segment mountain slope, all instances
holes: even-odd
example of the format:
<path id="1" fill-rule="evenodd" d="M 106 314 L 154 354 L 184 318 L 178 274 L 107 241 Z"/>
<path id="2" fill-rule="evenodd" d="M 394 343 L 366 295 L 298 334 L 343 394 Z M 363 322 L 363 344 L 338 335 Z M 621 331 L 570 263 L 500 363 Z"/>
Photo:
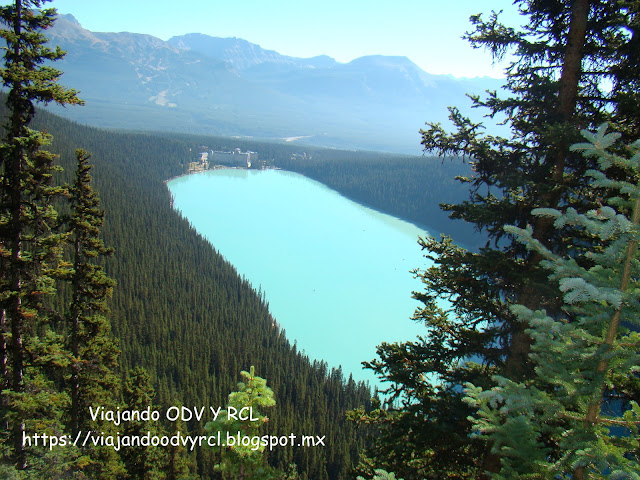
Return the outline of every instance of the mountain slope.
<path id="1" fill-rule="evenodd" d="M 272 138 L 304 137 L 306 142 L 323 145 L 419 153 L 419 131 L 425 121 L 446 121 L 448 104 L 465 104 L 464 96 L 469 90 L 479 92 L 488 87 L 496 88 L 499 82 L 490 80 L 457 80 L 452 77 L 427 74 L 405 57 L 369 56 L 344 64 L 326 56 L 303 59 L 282 55 L 241 39 L 222 39 L 199 34 L 191 34 L 173 38 L 167 42 L 148 35 L 128 33 L 97 33 L 83 29 L 71 15 L 61 15 L 49 34 L 52 44 L 59 45 L 68 52 L 66 59 L 57 65 L 64 72 L 63 83 L 76 87 L 87 102 L 87 108 L 55 111 L 78 121 L 111 128 L 145 129 Z"/>

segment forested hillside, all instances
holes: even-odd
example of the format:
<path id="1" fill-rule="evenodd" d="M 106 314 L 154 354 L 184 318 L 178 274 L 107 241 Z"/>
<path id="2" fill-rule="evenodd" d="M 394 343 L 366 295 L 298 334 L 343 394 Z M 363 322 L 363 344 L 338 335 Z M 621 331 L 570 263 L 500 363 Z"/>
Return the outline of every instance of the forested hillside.
<path id="1" fill-rule="evenodd" d="M 469 224 L 451 219 L 448 214 L 439 208 L 439 204 L 453 204 L 468 200 L 469 190 L 467 185 L 456 180 L 456 176 L 471 176 L 471 166 L 458 158 L 446 159 L 435 157 L 404 157 L 354 152 L 324 151 L 308 160 L 290 159 L 276 163 L 284 169 L 295 171 L 323 183 L 348 197 L 373 208 L 410 221 L 428 230 L 430 234 L 436 237 L 443 234 L 453 237 L 457 242 L 470 248 L 478 247 L 484 237 L 474 230 Z"/>
<path id="2" fill-rule="evenodd" d="M 178 404 L 204 406 L 224 405 L 228 394 L 235 389 L 241 371 L 255 365 L 258 374 L 267 379 L 276 396 L 277 405 L 269 417 L 268 432 L 326 435 L 326 448 L 278 448 L 272 452 L 271 461 L 282 468 L 295 461 L 303 478 L 346 478 L 362 443 L 362 436 L 344 421 L 344 411 L 370 399 L 370 389 L 343 378 L 339 371 L 329 371 L 323 363 L 312 363 L 287 342 L 284 331 L 275 326 L 265 302 L 235 270 L 170 207 L 170 196 L 162 180 L 183 172 L 181 164 L 189 158 L 189 144 L 180 141 L 146 135 L 113 133 L 80 126 L 40 111 L 35 123 L 55 137 L 51 150 L 60 153 L 67 178 L 72 170 L 73 148 L 82 147 L 93 153 L 95 187 L 100 193 L 106 212 L 104 241 L 115 248 L 115 255 L 107 262 L 107 271 L 117 282 L 111 308 L 111 322 L 122 352 L 120 361 L 122 372 L 136 366 L 143 366 L 150 371 L 159 404 L 166 406 Z M 201 478 L 209 478 L 213 467 L 205 452 L 197 452 Z M 204 425 L 194 424 L 191 429 L 197 431 Z"/>

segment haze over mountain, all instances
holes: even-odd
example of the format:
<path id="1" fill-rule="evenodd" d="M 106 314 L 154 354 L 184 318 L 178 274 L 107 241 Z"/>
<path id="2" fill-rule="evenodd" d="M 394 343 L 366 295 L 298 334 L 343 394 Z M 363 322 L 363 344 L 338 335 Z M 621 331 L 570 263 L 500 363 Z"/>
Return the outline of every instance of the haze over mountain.
<path id="1" fill-rule="evenodd" d="M 406 57 L 365 56 L 343 64 L 325 55 L 307 59 L 285 56 L 238 38 L 219 38 L 195 33 L 172 38 L 166 42 L 149 35 L 130 33 L 98 33 L 85 30 L 72 15 L 61 15 L 48 34 L 53 45 L 58 45 L 68 52 L 66 58 L 55 65 L 64 72 L 62 83 L 80 90 L 86 107 L 53 110 L 83 123 L 112 128 L 178 131 L 218 135 L 289 139 L 319 145 L 420 153 L 418 130 L 428 121 L 446 122 L 447 105 L 468 106 L 465 94 L 499 88 L 500 81 L 487 78 L 463 79 L 426 73 Z"/>

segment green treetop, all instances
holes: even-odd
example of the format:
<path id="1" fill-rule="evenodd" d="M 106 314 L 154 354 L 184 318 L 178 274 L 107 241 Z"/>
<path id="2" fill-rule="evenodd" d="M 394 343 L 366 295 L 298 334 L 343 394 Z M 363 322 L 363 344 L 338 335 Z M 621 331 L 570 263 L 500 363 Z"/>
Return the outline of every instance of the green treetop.
<path id="1" fill-rule="evenodd" d="M 250 372 L 242 371 L 241 375 L 244 381 L 238 382 L 238 391 L 230 393 L 227 408 L 221 411 L 217 419 L 206 424 L 205 429 L 210 435 L 218 432 L 222 432 L 221 443 L 227 443 L 227 438 L 234 438 L 234 444 L 225 446 L 221 450 L 221 460 L 217 467 L 223 474 L 225 478 L 252 479 L 270 478 L 270 470 L 264 461 L 264 454 L 265 446 L 258 442 L 260 427 L 269 419 L 260 411 L 264 408 L 271 407 L 276 404 L 273 392 L 266 384 L 266 380 L 255 375 L 255 369 L 252 365 Z"/>
<path id="2" fill-rule="evenodd" d="M 159 446 L 150 446 L 137 445 L 121 449 L 120 454 L 126 468 L 127 478 L 138 480 L 163 480 L 167 478 L 166 472 L 167 464 L 167 451 Z M 149 373 L 143 367 L 134 367 L 128 374 L 123 386 L 123 394 L 124 408 L 131 411 L 157 410 L 154 400 L 156 395 Z M 152 420 L 147 421 L 146 420 L 126 422 L 123 434 L 130 437 L 141 437 L 148 434 L 152 436 L 161 436 L 167 434 L 160 423 Z"/>

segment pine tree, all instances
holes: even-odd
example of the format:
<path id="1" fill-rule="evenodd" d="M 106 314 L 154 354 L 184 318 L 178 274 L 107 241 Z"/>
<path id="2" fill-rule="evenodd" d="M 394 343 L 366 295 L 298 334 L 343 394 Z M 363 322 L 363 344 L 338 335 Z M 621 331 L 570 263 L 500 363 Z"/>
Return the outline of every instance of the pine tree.
<path id="1" fill-rule="evenodd" d="M 393 473 L 386 472 L 385 470 L 381 469 L 376 469 L 375 471 L 375 475 L 372 480 L 404 480 L 402 479 L 396 478 L 395 474 Z M 356 480 L 365 480 L 363 477 L 359 476 Z"/>
<path id="2" fill-rule="evenodd" d="M 222 432 L 221 441 L 227 445 L 221 448 L 221 460 L 216 468 L 223 473 L 225 478 L 236 478 L 240 480 L 271 478 L 270 468 L 265 465 L 264 456 L 265 446 L 259 442 L 259 429 L 269 419 L 260 412 L 261 408 L 275 406 L 274 392 L 266 385 L 266 380 L 255 375 L 255 369 L 252 365 L 250 372 L 242 371 L 241 374 L 244 381 L 238 383 L 238 391 L 230 393 L 227 409 L 222 410 L 215 421 L 208 422 L 205 426 L 205 430 L 211 435 Z M 232 439 L 233 445 L 228 444 L 227 439 Z"/>
<path id="3" fill-rule="evenodd" d="M 72 248 L 72 266 L 62 277 L 71 283 L 71 301 L 67 314 L 68 343 L 66 348 L 70 355 L 69 374 L 69 386 L 71 401 L 69 416 L 71 435 L 75 438 L 79 431 L 98 430 L 98 425 L 89 417 L 89 408 L 99 406 L 107 410 L 116 410 L 120 394 L 120 381 L 117 375 L 118 366 L 117 361 L 119 351 L 112 338 L 110 323 L 105 315 L 108 311 L 106 302 L 115 284 L 105 273 L 99 259 L 112 255 L 113 249 L 106 247 L 100 236 L 104 215 L 98 196 L 91 186 L 91 166 L 88 162 L 90 156 L 83 150 L 76 150 L 77 163 L 76 176 L 74 184 L 68 187 L 71 215 L 68 221 L 68 242 Z M 115 452 L 111 447 L 89 448 L 89 456 L 93 461 L 87 470 L 92 478 L 112 478 L 123 470 Z M 99 425 L 103 432 L 106 426 Z"/>
<path id="4" fill-rule="evenodd" d="M 580 256 L 558 256 L 534 238 L 532 229 L 507 228 L 527 247 L 540 253 L 551 280 L 559 285 L 564 299 L 563 316 L 551 315 L 544 310 L 533 310 L 519 304 L 511 308 L 534 340 L 531 357 L 535 364 L 536 382 L 519 382 L 500 376 L 496 377 L 497 386 L 487 390 L 468 384 L 468 401 L 478 412 L 473 422 L 478 432 L 489 438 L 502 459 L 502 470 L 491 478 L 500 479 L 533 478 L 572 478 L 577 480 L 603 478 L 640 478 L 638 427 L 640 423 L 640 408 L 636 401 L 612 401 L 611 396 L 624 397 L 616 388 L 616 377 L 636 376 L 640 359 L 637 347 L 640 341 L 640 304 L 638 296 L 640 269 L 640 140 L 630 147 L 628 157 L 612 154 L 611 149 L 619 135 L 607 134 L 605 125 L 595 135 L 584 132 L 590 143 L 577 145 L 574 149 L 598 158 L 600 169 L 588 172 L 594 189 L 609 191 L 608 204 L 581 214 L 571 207 L 562 212 L 555 209 L 537 209 L 534 214 L 552 219 L 555 227 L 583 230 L 597 239 L 596 243 Z M 611 180 L 606 174 L 612 167 L 627 174 L 625 180 Z"/>
<path id="5" fill-rule="evenodd" d="M 2 398 L 3 422 L 11 436 L 11 444 L 4 454 L 21 470 L 27 467 L 27 456 L 22 444 L 26 419 L 47 418 L 40 410 L 48 403 L 55 417 L 65 400 L 52 391 L 42 362 L 61 367 L 65 360 L 60 351 L 59 338 L 51 333 L 44 333 L 39 328 L 47 318 L 45 299 L 54 292 L 54 283 L 64 235 L 53 231 L 58 217 L 51 203 L 53 198 L 62 194 L 62 189 L 53 185 L 54 156 L 42 148 L 49 143 L 48 135 L 30 129 L 29 125 L 35 113 L 34 102 L 56 102 L 60 104 L 80 104 L 75 91 L 65 89 L 56 83 L 61 73 L 43 63 L 60 59 L 64 53 L 46 47 L 46 38 L 41 32 L 52 25 L 55 11 L 46 9 L 37 11 L 46 2 L 16 0 L 14 5 L 0 7 L 0 16 L 5 27 L 0 32 L 6 43 L 4 66 L 0 73 L 4 85 L 8 90 L 7 104 L 9 111 L 3 142 L 0 146 L 0 166 L 2 170 L 0 197 L 0 307 L 3 390 Z"/>
<path id="6" fill-rule="evenodd" d="M 96 263 L 100 258 L 113 254 L 113 249 L 107 248 L 99 236 L 105 213 L 99 207 L 99 199 L 91 186 L 89 156 L 84 150 L 76 150 L 77 161 L 76 180 L 69 189 L 72 214 L 69 223 L 70 242 L 73 248 L 73 267 L 69 276 L 72 287 L 72 298 L 68 316 L 70 332 L 70 342 L 69 349 L 73 358 L 71 366 L 71 434 L 76 434 L 80 428 L 87 426 L 87 407 L 97 400 L 104 400 L 104 396 L 116 396 L 118 383 L 115 373 L 117 358 L 117 350 L 110 337 L 110 326 L 103 314 L 108 311 L 106 301 L 116 283 L 106 275 L 102 266 Z M 94 391 L 86 391 L 89 387 Z"/>
<path id="7" fill-rule="evenodd" d="M 160 480 L 165 478 L 164 471 L 166 467 L 166 452 L 158 447 L 137 445 L 123 448 L 120 452 L 127 471 L 127 478 L 138 480 Z M 133 411 L 156 410 L 154 399 L 155 393 L 150 376 L 144 368 L 137 367 L 129 372 L 123 388 L 123 397 L 125 409 Z M 123 435 L 133 438 L 141 438 L 146 435 L 152 436 L 164 434 L 162 428 L 157 422 L 151 421 L 135 421 L 127 422 Z"/>
<path id="8" fill-rule="evenodd" d="M 505 92 L 489 92 L 487 98 L 472 97 L 474 106 L 487 109 L 489 117 L 501 119 L 511 128 L 509 138 L 483 134 L 483 125 L 462 116 L 457 108 L 450 109 L 454 132 L 449 134 L 439 124 L 429 124 L 422 132 L 425 150 L 443 155 L 464 156 L 473 164 L 473 177 L 464 179 L 470 186 L 470 199 L 460 204 L 442 206 L 454 217 L 470 222 L 489 236 L 489 243 L 477 252 L 465 250 L 446 238 L 420 240 L 434 267 L 415 273 L 423 280 L 425 291 L 414 294 L 423 304 L 414 317 L 428 326 L 424 339 L 403 344 L 383 344 L 378 350 L 379 359 L 367 365 L 393 383 L 390 392 L 400 407 L 385 417 L 381 429 L 383 434 L 370 454 L 377 457 L 379 464 L 409 479 L 448 474 L 462 478 L 476 478 L 500 468 L 500 459 L 483 439 L 470 437 L 469 407 L 463 401 L 462 385 L 470 381 L 481 388 L 490 388 L 494 373 L 518 381 L 533 377 L 533 364 L 528 360 L 531 339 L 508 306 L 513 302 L 557 312 L 562 303 L 556 286 L 546 278 L 538 251 L 530 252 L 502 229 L 507 223 L 522 228 L 531 223 L 534 237 L 557 254 L 571 254 L 591 241 L 583 232 L 555 230 L 549 217 L 532 217 L 532 209 L 571 205 L 583 212 L 597 204 L 598 194 L 587 183 L 584 174 L 595 162 L 569 150 L 570 145 L 579 140 L 579 129 L 609 121 L 630 141 L 640 136 L 640 116 L 623 105 L 637 97 L 637 79 L 640 75 L 636 33 L 640 14 L 638 2 L 573 0 L 520 0 L 515 2 L 529 21 L 520 31 L 503 25 L 495 13 L 485 20 L 480 14 L 471 18 L 476 30 L 466 36 L 475 47 L 487 47 L 499 60 L 507 51 L 515 51 L 515 59 L 508 68 Z"/>
<path id="9" fill-rule="evenodd" d="M 166 480 L 194 480 L 199 478 L 196 473 L 195 457 L 195 452 L 189 452 L 187 448 L 184 444 L 180 443 L 178 445 L 170 444 L 167 448 L 167 458 L 165 472 L 164 472 Z M 170 428 L 168 434 L 172 437 L 177 434 L 182 435 L 187 435 L 187 430 L 185 422 L 180 417 L 175 421 L 171 422 Z M 175 400 L 171 405 L 181 408 L 182 404 Z"/>

